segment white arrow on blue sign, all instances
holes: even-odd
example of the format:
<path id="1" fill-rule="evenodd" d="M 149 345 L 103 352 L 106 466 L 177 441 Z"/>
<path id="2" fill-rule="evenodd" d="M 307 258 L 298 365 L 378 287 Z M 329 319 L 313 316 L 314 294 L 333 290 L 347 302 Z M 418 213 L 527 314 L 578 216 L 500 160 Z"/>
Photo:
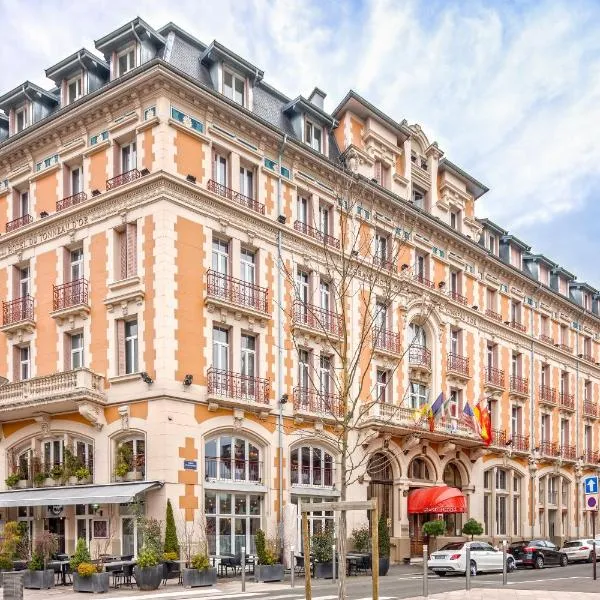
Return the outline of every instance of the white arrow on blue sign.
<path id="1" fill-rule="evenodd" d="M 584 478 L 583 484 L 584 486 L 584 494 L 598 494 L 598 476 L 589 476 Z"/>

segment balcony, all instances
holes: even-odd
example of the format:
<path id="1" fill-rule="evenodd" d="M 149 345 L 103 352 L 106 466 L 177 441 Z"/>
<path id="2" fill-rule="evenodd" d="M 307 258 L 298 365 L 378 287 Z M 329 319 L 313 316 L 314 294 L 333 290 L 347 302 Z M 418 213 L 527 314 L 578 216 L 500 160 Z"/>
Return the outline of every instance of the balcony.
<path id="1" fill-rule="evenodd" d="M 373 330 L 373 347 L 375 351 L 379 351 L 386 354 L 400 355 L 402 351 L 402 336 L 395 332 L 381 328 L 377 328 Z"/>
<path id="2" fill-rule="evenodd" d="M 315 465 L 314 467 L 306 466 L 298 467 L 298 465 L 292 465 L 290 471 L 291 485 L 301 487 L 319 487 L 331 489 L 335 486 L 334 469 Z"/>
<path id="3" fill-rule="evenodd" d="M 396 272 L 396 266 L 395 262 L 390 260 L 385 257 L 374 255 L 373 258 L 373 267 L 392 272 Z"/>
<path id="4" fill-rule="evenodd" d="M 121 186 L 132 182 L 141 178 L 141 172 L 137 169 L 133 169 L 131 170 L 116 176 L 106 181 L 106 190 L 109 191 L 116 188 Z"/>
<path id="5" fill-rule="evenodd" d="M 207 186 L 208 190 L 233 202 L 243 207 L 263 215 L 265 214 L 265 206 L 249 197 L 248 197 L 225 186 L 213 180 L 209 180 Z"/>
<path id="6" fill-rule="evenodd" d="M 529 438 L 521 434 L 513 434 L 510 440 L 510 446 L 514 452 L 518 452 L 527 453 L 529 450 Z"/>
<path id="7" fill-rule="evenodd" d="M 260 460 L 229 458 L 205 457 L 205 482 L 228 482 L 256 484 L 260 485 L 264 483 L 263 474 L 263 464 Z"/>
<path id="8" fill-rule="evenodd" d="M 559 452 L 560 456 L 563 460 L 574 461 L 576 460 L 576 449 L 574 445 L 560 445 Z"/>
<path id="9" fill-rule="evenodd" d="M 340 249 L 340 240 L 322 232 L 318 229 L 311 226 L 297 219 L 294 224 L 294 229 L 297 231 L 314 239 L 322 244 L 336 249 Z"/>
<path id="10" fill-rule="evenodd" d="M 553 458 L 560 456 L 560 449 L 557 443 L 544 441 L 540 445 L 540 452 L 542 456 Z"/>
<path id="11" fill-rule="evenodd" d="M 570 394 L 562 391 L 559 395 L 559 408 L 562 410 L 573 412 L 575 411 L 575 401 L 574 394 Z"/>
<path id="12" fill-rule="evenodd" d="M 416 345 L 412 344 L 409 348 L 409 368 L 413 374 L 415 373 L 428 376 L 431 371 L 431 352 L 426 346 Z"/>
<path id="13" fill-rule="evenodd" d="M 583 459 L 585 464 L 596 465 L 600 463 L 600 453 L 597 451 L 588 450 L 584 450 Z"/>
<path id="14" fill-rule="evenodd" d="M 94 482 L 94 462 L 92 456 L 87 459 L 73 455 L 70 459 L 61 462 L 44 462 L 33 452 L 24 464 L 18 466 L 16 472 L 20 478 L 19 483 L 15 486 L 19 489 L 35 487 L 40 488 L 80 485 L 86 485 Z"/>
<path id="15" fill-rule="evenodd" d="M 88 281 L 83 278 L 57 286 L 53 286 L 53 309 L 52 316 L 61 320 L 66 317 L 72 316 L 89 314 L 90 310 L 88 292 Z"/>
<path id="16" fill-rule="evenodd" d="M 269 315 L 268 290 L 255 284 L 236 279 L 225 274 L 219 273 L 213 270 L 207 270 L 207 297 L 206 302 L 209 304 L 219 306 L 249 313 L 263 319 Z"/>
<path id="17" fill-rule="evenodd" d="M 467 298 L 459 293 L 455 291 L 450 291 L 448 295 L 451 299 L 460 304 L 465 305 L 467 304 Z"/>
<path id="18" fill-rule="evenodd" d="M 554 346 L 554 339 L 551 337 L 545 334 L 540 334 L 539 336 L 539 340 L 547 344 Z"/>
<path id="19" fill-rule="evenodd" d="M 57 201 L 56 206 L 56 212 L 62 211 L 85 202 L 87 199 L 87 194 L 84 192 L 79 192 L 79 193 L 66 197 L 61 200 Z"/>
<path id="20" fill-rule="evenodd" d="M 469 362 L 469 358 L 453 353 L 449 353 L 447 359 L 447 366 L 448 376 L 461 380 L 466 380 L 470 377 Z"/>
<path id="21" fill-rule="evenodd" d="M 343 330 L 343 324 L 339 315 L 325 309 L 300 301 L 295 301 L 293 307 L 293 323 L 295 327 L 305 329 L 312 333 L 317 333 L 326 338 L 334 337 L 337 338 L 341 337 Z"/>
<path id="22" fill-rule="evenodd" d="M 335 394 L 320 392 L 314 389 L 295 387 L 293 391 L 293 407 L 295 412 L 306 413 L 312 415 L 317 415 L 321 418 L 339 418 L 343 416 L 343 413 L 339 395 Z"/>
<path id="23" fill-rule="evenodd" d="M 23 216 L 13 220 L 6 223 L 6 233 L 10 233 L 19 229 L 33 222 L 33 218 L 29 213 Z"/>
<path id="24" fill-rule="evenodd" d="M 583 360 L 593 364 L 595 363 L 595 359 L 594 358 L 591 354 L 584 353 L 579 355 L 579 357 Z"/>
<path id="25" fill-rule="evenodd" d="M 117 450 L 116 465 L 113 471 L 111 480 L 114 482 L 133 481 L 146 481 L 146 457 L 145 452 L 132 453 L 132 445 L 124 444 L 119 444 Z M 121 454 L 123 448 L 129 448 L 129 451 L 125 451 Z"/>
<path id="26" fill-rule="evenodd" d="M 239 374 L 227 370 L 217 369 L 210 367 L 207 373 L 207 397 L 210 409 L 216 410 L 220 405 L 245 408 L 257 408 L 259 412 L 267 414 L 270 409 L 270 380 Z"/>
<path id="27" fill-rule="evenodd" d="M 513 320 L 509 323 L 511 328 L 512 328 L 520 332 L 526 332 L 526 326 L 521 323 L 518 321 Z"/>
<path id="28" fill-rule="evenodd" d="M 570 354 L 573 352 L 573 348 L 570 346 L 566 344 L 562 343 L 556 343 L 555 346 L 556 347 L 561 350 Z"/>
<path id="29" fill-rule="evenodd" d="M 491 445 L 502 448 L 506 446 L 507 442 L 507 438 L 506 431 L 498 429 L 492 429 L 492 440 Z"/>
<path id="30" fill-rule="evenodd" d="M 485 378 L 484 385 L 487 391 L 503 391 L 505 387 L 505 375 L 503 370 L 492 367 L 485 367 Z"/>
<path id="31" fill-rule="evenodd" d="M 56 413 L 73 411 L 80 403 L 89 402 L 96 404 L 106 404 L 106 398 L 104 390 L 104 377 L 84 368 L 75 370 L 62 372 L 4 385 L 0 387 L 0 417 L 7 414 L 12 419 L 26 416 L 30 417 L 33 409 L 39 411 Z"/>
<path id="32" fill-rule="evenodd" d="M 528 397 L 529 393 L 529 382 L 527 378 L 523 378 L 518 376 L 511 376 L 510 379 L 510 388 L 509 386 L 510 395 L 519 398 L 523 399 Z"/>
<path id="33" fill-rule="evenodd" d="M 434 282 L 428 279 L 423 275 L 419 274 L 415 274 L 413 280 L 421 285 L 422 285 L 430 289 L 435 289 L 435 286 L 436 287 Z"/>
<path id="34" fill-rule="evenodd" d="M 553 407 L 557 405 L 557 396 L 555 388 L 549 387 L 550 386 L 541 385 L 539 388 L 539 403 L 545 405 Z"/>
<path id="35" fill-rule="evenodd" d="M 502 316 L 501 314 L 496 312 L 491 309 L 486 309 L 485 314 L 488 317 L 496 321 L 501 322 L 502 320 Z"/>
<path id="36" fill-rule="evenodd" d="M 32 296 L 27 296 L 10 301 L 3 301 L 3 318 L 1 330 L 9 334 L 19 331 L 23 331 L 32 332 L 35 326 L 34 315 L 34 300 Z"/>
<path id="37" fill-rule="evenodd" d="M 588 400 L 584 400 L 583 405 L 583 413 L 584 417 L 593 418 L 598 418 L 598 403 Z"/>

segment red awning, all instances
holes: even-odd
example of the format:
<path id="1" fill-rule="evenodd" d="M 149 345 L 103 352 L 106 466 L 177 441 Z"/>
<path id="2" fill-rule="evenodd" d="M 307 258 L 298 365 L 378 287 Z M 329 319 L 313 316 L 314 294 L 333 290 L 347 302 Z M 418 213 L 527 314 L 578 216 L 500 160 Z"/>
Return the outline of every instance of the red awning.
<path id="1" fill-rule="evenodd" d="M 412 514 L 433 513 L 462 513 L 466 512 L 466 501 L 465 497 L 460 490 L 446 486 L 435 486 L 437 487 L 424 488 L 411 491 L 408 497 L 408 513 Z"/>

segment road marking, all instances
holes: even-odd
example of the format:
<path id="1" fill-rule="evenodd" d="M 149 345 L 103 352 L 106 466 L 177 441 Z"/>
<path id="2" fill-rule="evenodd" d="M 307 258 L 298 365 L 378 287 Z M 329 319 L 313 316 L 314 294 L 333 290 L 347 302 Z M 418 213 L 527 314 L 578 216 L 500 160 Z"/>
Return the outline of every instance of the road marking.
<path id="1" fill-rule="evenodd" d="M 534 583 L 552 581 L 564 580 L 585 579 L 590 579 L 590 576 L 572 576 L 570 577 L 550 578 L 542 579 L 528 580 L 512 581 L 508 582 L 508 585 L 516 585 L 524 583 Z"/>
<path id="2" fill-rule="evenodd" d="M 197 598 L 200 600 L 213 600 L 211 599 L 226 600 L 233 599 L 242 597 L 246 598 L 264 595 L 264 592 L 242 593 L 224 593 L 217 589 L 211 589 L 209 590 L 184 590 L 176 592 L 170 592 L 155 594 L 146 594 L 144 595 L 108 597 L 104 600 L 157 600 L 175 598 L 190 597 L 190 600 L 194 600 Z"/>
<path id="3" fill-rule="evenodd" d="M 325 596 L 313 597 L 313 600 L 334 600 L 338 598 L 338 595 L 328 595 L 330 596 Z"/>

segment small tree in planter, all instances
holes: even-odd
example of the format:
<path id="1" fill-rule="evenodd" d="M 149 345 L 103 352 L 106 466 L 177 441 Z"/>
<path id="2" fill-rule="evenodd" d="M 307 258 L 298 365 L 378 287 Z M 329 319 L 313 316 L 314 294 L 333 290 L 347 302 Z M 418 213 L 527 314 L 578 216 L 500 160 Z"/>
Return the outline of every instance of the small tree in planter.
<path id="1" fill-rule="evenodd" d="M 108 592 L 110 580 L 109 579 L 110 573 L 101 571 L 103 568 L 101 564 L 95 565 L 91 563 L 91 557 L 84 538 L 79 538 L 77 542 L 75 553 L 71 559 L 70 564 L 73 574 L 73 588 L 75 592 L 84 592 L 103 593 Z"/>
<path id="2" fill-rule="evenodd" d="M 284 567 L 282 563 L 278 562 L 279 552 L 277 540 L 267 540 L 263 530 L 258 530 L 255 537 L 256 551 L 258 560 L 258 564 L 255 568 L 255 580 L 258 582 L 282 581 L 284 577 Z"/>
<path id="3" fill-rule="evenodd" d="M 173 511 L 170 499 L 168 499 L 166 509 L 165 532 L 165 537 L 163 549 L 165 560 L 176 560 L 179 558 L 180 548 Z"/>
<path id="4" fill-rule="evenodd" d="M 475 519 L 470 517 L 466 522 L 462 530 L 463 534 L 471 536 L 471 540 L 472 542 L 475 535 L 482 535 L 484 530 L 482 524 Z"/>
<path id="5" fill-rule="evenodd" d="M 379 560 L 379 575 L 383 576 L 387 575 L 390 563 L 390 539 L 387 519 L 382 515 L 380 515 L 378 523 L 378 538 Z"/>
<path id="6" fill-rule="evenodd" d="M 56 535 L 45 530 L 36 540 L 34 546 L 34 552 L 32 557 L 28 564 L 28 568 L 24 577 L 24 587 L 28 589 L 48 589 L 54 586 L 54 571 L 51 569 L 47 569 L 47 563 L 50 558 L 58 550 L 58 541 Z"/>
<path id="7" fill-rule="evenodd" d="M 117 448 L 116 464 L 114 469 L 115 479 L 118 481 L 123 481 L 132 469 L 133 453 L 132 447 L 128 444 L 124 443 L 120 443 Z"/>
<path id="8" fill-rule="evenodd" d="M 0 572 L 13 571 L 13 563 L 20 538 L 20 531 L 18 523 L 13 521 L 11 521 L 5 524 L 3 537 L 0 546 Z"/>
<path id="9" fill-rule="evenodd" d="M 423 532 L 427 537 L 428 539 L 433 538 L 434 540 L 438 537 L 443 535 L 446 531 L 446 525 L 444 521 L 439 519 L 434 520 L 430 521 L 424 523 L 422 528 Z M 431 548 L 428 549 L 431 550 Z"/>
<path id="10" fill-rule="evenodd" d="M 323 578 L 325 579 L 333 577 L 333 567 L 332 563 L 333 553 L 332 547 L 333 543 L 333 535 L 331 529 L 325 529 L 323 532 L 314 534 L 311 540 L 313 553 L 315 561 L 315 578 Z M 305 565 L 307 558 L 305 557 Z"/>
<path id="11" fill-rule="evenodd" d="M 369 527 L 364 525 L 354 529 L 351 535 L 352 545 L 355 552 L 363 553 L 368 552 L 370 545 L 370 537 L 371 539 Z"/>
<path id="12" fill-rule="evenodd" d="M 183 569 L 183 587 L 204 587 L 216 584 L 216 568 L 211 568 L 209 562 L 208 554 L 205 551 L 192 556 L 190 564 L 190 568 Z"/>
<path id="13" fill-rule="evenodd" d="M 162 553 L 161 542 L 161 531 L 160 522 L 153 518 L 141 517 L 139 520 L 139 526 L 143 536 L 144 541 L 144 545 L 138 556 L 137 563 L 134 569 L 135 580 L 140 590 L 149 591 L 158 589 L 163 578 L 163 566 L 161 560 Z"/>

